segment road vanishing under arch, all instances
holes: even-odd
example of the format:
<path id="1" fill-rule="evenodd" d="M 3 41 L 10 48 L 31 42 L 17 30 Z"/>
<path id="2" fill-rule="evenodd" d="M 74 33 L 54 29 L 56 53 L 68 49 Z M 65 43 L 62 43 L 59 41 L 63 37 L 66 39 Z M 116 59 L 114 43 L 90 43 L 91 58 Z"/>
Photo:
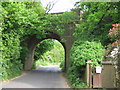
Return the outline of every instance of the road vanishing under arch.
<path id="1" fill-rule="evenodd" d="M 69 59 L 70 55 L 70 50 L 72 46 L 72 44 L 73 44 L 75 39 L 72 34 L 73 34 L 74 31 L 73 28 L 70 27 L 74 27 L 74 24 L 70 24 L 66 31 L 63 32 L 65 33 L 61 35 L 59 34 L 55 31 L 51 31 L 47 32 L 50 34 L 46 36 L 46 38 L 39 39 L 35 36 L 37 35 L 34 35 L 30 36 L 28 42 L 27 40 L 28 44 L 28 50 L 27 55 L 25 59 L 25 63 L 24 68 L 25 71 L 31 70 L 34 58 L 34 52 L 35 48 L 39 42 L 40 43 L 42 40 L 49 39 L 55 39 L 59 41 L 63 46 L 65 50 L 65 65 L 64 63 L 65 67 L 65 70 L 67 70 L 70 63 L 70 57 Z M 63 41 L 65 42 L 62 42 Z"/>

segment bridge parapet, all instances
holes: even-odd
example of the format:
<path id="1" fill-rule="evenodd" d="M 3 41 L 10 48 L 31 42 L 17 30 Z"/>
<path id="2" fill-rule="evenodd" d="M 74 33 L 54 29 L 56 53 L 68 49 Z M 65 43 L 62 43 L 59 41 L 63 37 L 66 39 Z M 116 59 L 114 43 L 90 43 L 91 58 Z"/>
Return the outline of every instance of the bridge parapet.
<path id="1" fill-rule="evenodd" d="M 55 31 L 48 31 L 49 34 L 44 38 L 40 39 L 37 38 L 36 35 L 34 35 L 30 36 L 29 40 L 28 41 L 28 51 L 25 62 L 24 69 L 24 70 L 29 71 L 27 70 L 31 70 L 34 58 L 34 54 L 35 48 L 37 45 L 37 44 L 46 39 L 55 39 L 59 41 L 63 46 L 65 50 L 65 70 L 66 68 L 66 71 L 69 66 L 70 62 L 69 63 L 70 59 L 69 61 L 70 57 L 69 59 L 70 55 L 70 50 L 72 46 L 72 44 L 73 44 L 75 39 L 72 34 L 73 34 L 74 30 L 74 29 L 70 27 L 74 27 L 74 25 L 73 25 L 69 27 L 70 29 L 66 28 L 68 29 L 65 31 L 64 30 L 64 34 L 59 34 Z"/>

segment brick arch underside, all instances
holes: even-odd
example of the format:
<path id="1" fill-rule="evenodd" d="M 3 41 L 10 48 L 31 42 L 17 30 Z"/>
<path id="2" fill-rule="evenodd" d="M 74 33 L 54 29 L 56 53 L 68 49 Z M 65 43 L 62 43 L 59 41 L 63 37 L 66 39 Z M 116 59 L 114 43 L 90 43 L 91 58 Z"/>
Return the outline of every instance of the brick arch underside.
<path id="1" fill-rule="evenodd" d="M 28 41 L 28 52 L 26 57 L 25 60 L 24 70 L 26 71 L 31 70 L 34 58 L 34 53 L 36 45 L 42 41 L 42 40 L 49 39 L 55 39 L 59 41 L 63 46 L 65 51 L 65 72 L 69 66 L 70 62 L 69 58 L 70 56 L 70 50 L 72 46 L 72 45 L 74 42 L 74 37 L 72 36 L 73 32 L 73 30 L 67 30 L 69 31 L 64 31 L 66 32 L 62 35 L 60 35 L 55 32 L 49 32 L 50 34 L 46 36 L 46 38 L 39 39 L 35 37 L 37 36 L 35 35 L 30 36 L 29 40 Z M 66 41 L 63 43 L 60 41 L 62 40 Z"/>
<path id="2" fill-rule="evenodd" d="M 25 63 L 24 69 L 28 71 L 29 69 L 30 71 L 33 63 L 34 57 L 34 52 L 37 45 L 37 44 L 46 39 L 55 39 L 59 41 L 62 45 L 64 48 L 64 49 L 66 53 L 66 48 L 64 43 L 60 42 L 61 40 L 59 35 L 54 33 L 50 32 L 49 36 L 48 34 L 46 38 L 39 39 L 35 37 L 37 36 L 35 35 L 30 36 L 28 43 L 28 52 Z M 65 66 L 66 64 L 66 59 L 65 61 Z"/>

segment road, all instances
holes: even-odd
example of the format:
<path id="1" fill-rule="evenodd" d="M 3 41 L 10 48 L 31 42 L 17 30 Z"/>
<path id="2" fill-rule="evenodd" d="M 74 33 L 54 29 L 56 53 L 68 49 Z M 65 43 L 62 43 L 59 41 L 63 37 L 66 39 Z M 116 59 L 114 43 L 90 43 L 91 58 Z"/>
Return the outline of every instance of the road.
<path id="1" fill-rule="evenodd" d="M 55 66 L 55 65 L 53 66 L 40 66 L 39 69 L 35 70 L 32 71 L 18 78 L 16 78 L 16 79 L 9 82 L 3 84 L 2 87 L 3 88 L 69 88 L 68 84 L 67 84 L 66 80 L 62 74 L 61 70 L 60 70 L 59 66 Z"/>

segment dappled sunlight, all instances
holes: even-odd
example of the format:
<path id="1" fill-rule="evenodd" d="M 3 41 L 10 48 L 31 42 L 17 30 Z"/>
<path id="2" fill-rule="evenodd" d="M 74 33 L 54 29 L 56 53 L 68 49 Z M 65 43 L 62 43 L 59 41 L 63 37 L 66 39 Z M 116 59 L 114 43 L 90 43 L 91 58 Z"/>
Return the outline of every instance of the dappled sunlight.
<path id="1" fill-rule="evenodd" d="M 119 56 L 120 50 L 120 35 L 119 31 L 120 23 L 118 16 L 119 7 L 119 3 L 115 2 L 81 2 L 85 0 L 43 0 L 41 1 L 48 2 L 46 9 L 42 5 L 43 3 L 38 0 L 40 2 L 33 2 L 37 0 L 32 0 L 32 2 L 5 2 L 2 0 L 1 7 L 2 8 L 1 19 L 2 19 L 0 33 L 1 37 L 0 38 L 0 83 L 6 81 L 11 81 L 3 85 L 6 88 L 68 88 L 68 84 L 66 82 L 65 77 L 70 84 L 72 88 L 114 88 L 120 87 L 120 54 Z M 49 1 L 54 1 L 50 3 Z M 15 1 L 11 0 L 9 1 Z"/>
<path id="2" fill-rule="evenodd" d="M 69 88 L 69 86 L 66 81 L 62 74 L 61 69 L 60 70 L 59 66 L 55 65 L 51 65 L 47 66 L 40 66 L 37 70 L 33 70 L 25 75 L 22 76 L 16 79 L 4 84 L 3 87 L 4 88 Z"/>
<path id="3" fill-rule="evenodd" d="M 54 39 L 48 39 L 44 40 L 40 43 L 37 45 L 36 49 L 35 56 L 39 58 L 36 58 L 39 60 L 35 60 L 36 68 L 43 67 L 41 68 L 45 67 L 43 66 L 48 67 L 46 66 L 51 67 L 50 69 L 52 69 L 52 67 L 57 66 L 55 65 L 60 66 L 61 66 L 61 62 L 63 64 L 65 63 L 63 63 L 65 59 L 65 53 L 64 48 L 60 42 Z M 44 48 L 44 46 L 46 48 L 46 51 Z M 44 53 L 39 52 L 41 51 Z M 46 47 L 45 46 L 47 46 L 47 49 Z M 43 52 L 44 49 L 45 51 Z"/>
<path id="4" fill-rule="evenodd" d="M 60 69 L 59 65 L 49 65 L 47 66 L 39 66 L 37 70 L 37 71 L 50 72 L 61 72 L 61 67 Z"/>

